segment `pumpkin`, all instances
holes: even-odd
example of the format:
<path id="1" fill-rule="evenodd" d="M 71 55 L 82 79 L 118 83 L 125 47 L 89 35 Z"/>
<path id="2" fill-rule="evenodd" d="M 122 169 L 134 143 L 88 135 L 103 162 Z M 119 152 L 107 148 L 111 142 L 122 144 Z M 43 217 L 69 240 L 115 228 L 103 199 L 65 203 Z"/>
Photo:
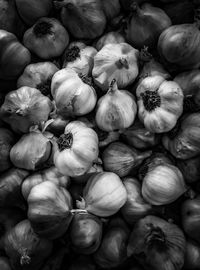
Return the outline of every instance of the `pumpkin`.
<path id="1" fill-rule="evenodd" d="M 161 76 L 150 76 L 141 81 L 136 90 L 136 94 L 138 99 L 138 115 L 141 121 L 148 130 L 155 133 L 161 133 L 170 131 L 176 124 L 178 119 L 181 115 L 183 111 L 183 95 L 182 90 L 176 82 L 172 81 L 167 81 Z"/>
<path id="2" fill-rule="evenodd" d="M 70 193 L 64 188 L 58 186 L 52 182 L 46 181 L 37 185 L 32 188 L 29 195 L 27 199 L 28 205 L 28 218 L 30 221 L 34 231 L 36 234 L 48 239 L 56 239 L 64 235 L 72 219 L 72 215 L 70 211 L 72 207 L 72 199 Z"/>
<path id="3" fill-rule="evenodd" d="M 63 68 L 71 68 L 77 72 L 78 73 L 80 73 L 84 75 L 91 75 L 92 70 L 94 62 L 94 56 L 96 55 L 97 51 L 94 47 L 90 46 L 88 46 L 82 42 L 71 42 L 65 51 L 63 57 Z"/>
<path id="4" fill-rule="evenodd" d="M 73 177 L 77 176 L 82 175 L 90 169 L 95 161 L 98 159 L 98 155 L 99 151 L 98 146 L 98 137 L 96 133 L 93 129 L 87 127 L 87 125 L 80 121 L 71 121 L 65 128 L 65 132 L 58 138 L 57 143 L 57 148 L 54 154 L 54 163 L 60 173 Z"/>
<path id="5" fill-rule="evenodd" d="M 21 17 L 24 21 L 26 24 L 30 26 L 34 24 L 39 18 L 47 16 L 50 12 L 52 8 L 52 1 L 50 0 L 42 0 L 44 1 L 36 0 L 28 0 L 30 1 L 22 0 L 15 0 L 17 8 L 18 11 Z"/>
<path id="6" fill-rule="evenodd" d="M 96 92 L 92 85 L 91 79 L 86 76 L 76 73 L 73 69 L 65 68 L 55 73 L 52 79 L 51 88 L 51 92 L 56 104 L 57 113 L 65 118 L 72 116 L 79 116 L 84 115 L 92 111 L 96 104 L 97 99 Z"/>
<path id="7" fill-rule="evenodd" d="M 31 60 L 31 56 L 29 50 L 26 48 L 20 43 L 15 35 L 7 31 L 0 29 L 0 79 L 8 80 L 17 78 L 23 71 L 25 67 L 29 64 Z"/>
<path id="8" fill-rule="evenodd" d="M 51 62 L 39 62 L 37 63 L 33 63 L 28 65 L 24 70 L 23 74 L 18 78 L 17 83 L 17 87 L 19 88 L 23 86 L 27 86 L 29 87 L 38 89 L 44 95 L 50 95 L 51 81 L 52 78 L 55 73 L 59 70 L 57 66 Z"/>
<path id="9" fill-rule="evenodd" d="M 36 54 L 39 57 L 43 59 L 51 59 L 51 58 L 60 56 L 69 43 L 69 38 L 68 33 L 66 30 L 58 20 L 54 18 L 48 18 L 44 17 L 40 19 L 33 25 L 33 26 L 26 31 L 23 37 L 23 42 L 26 47 L 32 52 Z"/>

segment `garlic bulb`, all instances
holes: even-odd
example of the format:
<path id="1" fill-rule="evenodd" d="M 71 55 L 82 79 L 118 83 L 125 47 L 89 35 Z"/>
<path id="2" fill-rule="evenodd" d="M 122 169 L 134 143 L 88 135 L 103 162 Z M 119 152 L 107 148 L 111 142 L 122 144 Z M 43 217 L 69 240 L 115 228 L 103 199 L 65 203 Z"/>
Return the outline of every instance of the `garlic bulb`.
<path id="1" fill-rule="evenodd" d="M 98 137 L 96 133 L 92 128 L 88 128 L 87 125 L 80 121 L 71 121 L 65 128 L 64 134 L 63 134 L 58 138 L 57 143 L 55 148 L 54 159 L 54 163 L 56 167 L 61 174 L 70 176 L 75 177 L 85 174 L 92 166 L 95 161 L 97 161 L 99 152 L 98 141 Z"/>
<path id="2" fill-rule="evenodd" d="M 171 76 L 161 63 L 157 62 L 153 57 L 151 60 L 145 63 L 140 73 L 139 79 L 139 83 L 138 84 L 144 79 L 147 77 L 153 76 L 157 76 L 157 75 L 162 77 L 167 80 L 171 78 Z M 180 85 L 179 82 L 178 84 Z"/>
<path id="3" fill-rule="evenodd" d="M 125 38 L 124 37 L 121 33 L 116 31 L 117 32 L 110 32 L 106 33 L 96 42 L 95 47 L 99 52 L 105 45 L 110 44 L 116 44 L 123 43 L 125 42 Z"/>
<path id="4" fill-rule="evenodd" d="M 70 182 L 70 178 L 59 173 L 56 167 L 53 166 L 51 167 L 38 172 L 36 172 L 28 176 L 23 182 L 21 186 L 21 192 L 24 198 L 27 200 L 28 196 L 29 195 L 32 188 L 37 185 L 45 181 L 49 181 L 61 187 L 67 188 L 68 187 Z"/>
<path id="5" fill-rule="evenodd" d="M 111 220 L 108 225 L 103 236 L 100 247 L 94 255 L 95 262 L 101 270 L 102 269 L 109 269 L 118 268 L 122 263 L 126 261 L 127 257 L 127 252 L 126 252 L 128 240 L 130 235 L 130 232 L 128 227 L 125 222 L 121 219 L 116 217 L 117 218 L 111 218 Z"/>
<path id="6" fill-rule="evenodd" d="M 154 205 L 161 205 L 168 204 L 173 202 L 181 196 L 187 190 L 182 173 L 180 171 L 176 166 L 168 164 L 164 164 L 153 167 L 149 170 L 145 176 L 143 180 L 142 187 L 142 194 L 145 200 L 151 204 Z"/>
<path id="7" fill-rule="evenodd" d="M 45 181 L 33 187 L 27 199 L 28 205 L 28 218 L 33 228 L 34 232 L 38 235 L 47 239 L 55 239 L 60 237 L 65 234 L 72 219 L 72 214 L 70 211 L 72 207 L 72 199 L 70 193 L 64 188 L 58 186 L 52 182 L 48 181 Z"/>
<path id="8" fill-rule="evenodd" d="M 37 63 L 32 63 L 27 66 L 24 70 L 23 74 L 18 78 L 17 83 L 17 87 L 19 88 L 23 86 L 26 86 L 38 89 L 44 95 L 48 95 L 50 94 L 51 80 L 54 74 L 59 70 L 57 66 L 54 63 L 50 62 L 39 62 Z"/>
<path id="9" fill-rule="evenodd" d="M 117 86 L 115 78 L 111 83 L 108 92 L 102 97 L 98 100 L 95 119 L 96 119 L 97 126 L 101 129 L 105 131 L 112 131 L 127 128 L 132 125 L 135 119 L 137 111 L 137 107 L 134 96 L 129 92 L 125 90 L 119 90 Z"/>
<path id="10" fill-rule="evenodd" d="M 143 161 L 151 155 L 152 151 L 139 152 L 139 151 L 124 144 L 120 142 L 113 142 L 104 150 L 102 154 L 102 158 L 104 166 L 105 171 L 108 171 L 113 172 L 122 177 L 129 175 L 130 173 L 134 173 L 134 172 Z"/>
<path id="11" fill-rule="evenodd" d="M 105 14 L 107 19 L 110 20 L 115 17 L 119 15 L 121 6 L 120 7 L 120 3 L 119 0 L 101 0 L 103 8 L 103 10 Z"/>
<path id="12" fill-rule="evenodd" d="M 61 15 L 60 13 L 61 20 L 66 29 L 70 32 L 73 37 L 77 39 L 93 39 L 101 35 L 105 29 L 106 23 L 106 17 L 103 11 L 101 0 L 63 0 L 61 1 L 54 1 L 54 4 L 57 9 L 61 9 Z"/>
<path id="13" fill-rule="evenodd" d="M 186 240 L 183 232 L 177 225 L 170 223 L 163 219 L 156 216 L 147 215 L 147 216 L 139 220 L 134 226 L 130 236 L 127 251 L 128 256 L 134 256 L 143 267 L 147 270 L 179 270 L 183 269 L 185 252 Z"/>
<path id="14" fill-rule="evenodd" d="M 156 45 L 159 37 L 161 33 L 171 25 L 171 20 L 167 15 L 161 8 L 155 7 L 148 3 L 144 3 L 141 7 L 134 1 L 130 8 L 130 16 L 127 21 L 126 40 L 133 46 L 138 49 L 140 49 L 146 46 L 153 49 Z"/>
<path id="15" fill-rule="evenodd" d="M 33 53 L 42 59 L 51 59 L 55 57 L 59 57 L 63 53 L 69 42 L 69 36 L 67 31 L 60 21 L 55 18 L 43 17 L 42 17 L 30 28 L 25 31 L 23 38 L 23 42 L 26 47 L 27 48 Z"/>
<path id="16" fill-rule="evenodd" d="M 107 44 L 95 55 L 94 60 L 94 67 L 92 71 L 92 75 L 94 79 L 95 84 L 99 87 L 104 91 L 107 90 L 112 80 L 115 78 L 120 89 L 134 82 L 137 76 L 139 71 L 138 69 L 138 65 L 139 51 L 134 48 L 130 45 L 126 43 L 120 43 L 118 44 Z"/>
<path id="17" fill-rule="evenodd" d="M 70 68 L 77 72 L 78 73 L 80 73 L 84 75 L 91 75 L 92 69 L 93 69 L 94 59 L 95 54 L 96 56 L 97 51 L 94 47 L 90 46 L 88 46 L 82 42 L 72 42 L 67 48 L 64 53 L 63 60 L 63 68 Z"/>
<path id="18" fill-rule="evenodd" d="M 125 203 L 127 199 L 127 192 L 119 176 L 114 173 L 110 172 L 102 172 L 95 175 L 91 176 L 86 185 L 83 191 L 83 198 L 79 201 L 76 202 L 78 208 L 87 210 L 88 212 L 101 217 L 107 217 L 112 215 L 116 213 Z"/>
<path id="19" fill-rule="evenodd" d="M 5 100 L 3 104 L 0 109 L 0 113 L 3 120 L 10 125 L 13 130 L 18 133 L 27 133 L 32 125 L 36 125 L 42 122 L 47 120 L 51 111 L 53 107 L 51 102 L 49 98 L 45 96 L 38 90 L 30 87 L 25 86 L 10 92 L 6 95 Z"/>
<path id="20" fill-rule="evenodd" d="M 139 181 L 135 178 L 129 177 L 123 178 L 123 182 L 127 191 L 127 200 L 123 207 L 121 208 L 121 212 L 124 218 L 128 224 L 133 225 L 135 222 L 149 214 L 152 213 L 152 206 L 143 199 L 141 192 L 141 185 Z"/>
<path id="21" fill-rule="evenodd" d="M 135 123 L 128 128 L 121 131 L 121 137 L 125 143 L 126 143 L 129 145 L 138 149 L 145 149 L 156 146 L 159 143 L 160 139 L 160 135 L 155 133 L 151 132 L 145 128 L 143 124 L 137 119 L 133 122 Z"/>
<path id="22" fill-rule="evenodd" d="M 10 158 L 14 166 L 18 167 L 19 168 L 30 170 L 34 170 L 38 168 L 39 167 L 44 166 L 44 163 L 48 163 L 47 162 L 51 156 L 52 146 L 50 140 L 41 133 L 38 131 L 33 131 L 29 133 L 22 136 L 18 142 L 13 146 L 10 152 Z"/>
<path id="23" fill-rule="evenodd" d="M 138 99 L 138 114 L 139 118 L 146 128 L 150 131 L 154 133 L 160 133 L 167 132 L 174 128 L 176 124 L 178 119 L 181 115 L 183 111 L 183 98 L 184 96 L 181 88 L 176 82 L 172 81 L 168 81 L 164 79 L 164 77 L 157 75 L 147 77 L 141 81 L 136 90 L 136 94 Z"/>
<path id="24" fill-rule="evenodd" d="M 10 264 L 11 262 L 12 269 L 19 270 L 40 270 L 42 266 L 45 262 L 47 258 L 51 255 L 53 248 L 53 242 L 49 240 L 39 237 L 34 231 L 28 219 L 24 219 L 13 227 L 8 232 L 5 237 L 4 243 L 4 247 L 6 254 L 9 258 Z"/>
<path id="25" fill-rule="evenodd" d="M 76 73 L 76 71 L 70 68 L 64 68 L 55 73 L 52 79 L 51 88 L 51 92 L 56 104 L 57 111 L 58 115 L 64 116 L 64 120 L 70 116 L 77 116 L 84 115 L 92 111 L 96 105 L 97 97 L 96 92 L 92 85 L 91 79 L 81 74 Z"/>

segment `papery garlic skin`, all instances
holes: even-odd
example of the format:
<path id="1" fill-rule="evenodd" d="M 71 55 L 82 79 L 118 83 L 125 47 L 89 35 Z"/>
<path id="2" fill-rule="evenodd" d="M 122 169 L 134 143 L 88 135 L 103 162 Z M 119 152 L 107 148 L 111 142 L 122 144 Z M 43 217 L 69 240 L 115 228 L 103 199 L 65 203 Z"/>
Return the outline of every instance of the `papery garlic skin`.
<path id="1" fill-rule="evenodd" d="M 88 46 L 82 42 L 74 41 L 76 42 L 71 42 L 70 44 L 65 51 L 63 58 L 63 63 L 62 67 L 65 68 L 70 68 L 77 72 L 78 73 L 80 73 L 84 75 L 91 75 L 94 63 L 94 56 L 96 55 L 97 51 L 94 47 L 90 46 Z"/>
<path id="2" fill-rule="evenodd" d="M 135 119 L 137 111 L 137 107 L 134 96 L 129 92 L 125 90 L 118 90 L 115 78 L 111 83 L 111 85 L 106 95 L 105 95 L 98 100 L 95 119 L 98 127 L 103 130 L 108 132 L 121 129 L 127 128 L 132 125 Z"/>
<path id="3" fill-rule="evenodd" d="M 105 33 L 102 37 L 101 36 L 97 42 L 96 41 L 95 48 L 98 50 L 96 51 L 100 51 L 105 45 L 110 44 L 114 44 L 125 43 L 125 39 L 123 35 L 119 32 L 107 32 L 109 33 Z"/>
<path id="4" fill-rule="evenodd" d="M 9 259 L 12 269 L 20 270 L 21 269 L 28 270 L 26 269 L 33 270 L 39 270 L 43 266 L 47 259 L 52 253 L 53 249 L 53 242 L 44 238 L 40 238 L 34 231 L 28 219 L 24 219 L 17 224 L 9 230 L 5 237 L 4 242 L 4 249 Z M 1 270 L 6 270 L 4 269 L 1 268 Z"/>
<path id="5" fill-rule="evenodd" d="M 95 262 L 98 266 L 99 268 L 104 269 L 111 269 L 116 268 L 122 264 L 127 258 L 127 253 L 126 251 L 128 239 L 130 235 L 130 232 L 128 227 L 125 222 L 121 219 L 116 217 L 116 218 L 112 217 L 105 231 L 105 232 L 101 241 L 101 245 L 97 251 L 94 255 Z"/>
<path id="6" fill-rule="evenodd" d="M 94 162 L 98 159 L 99 150 L 98 145 L 98 137 L 96 133 L 93 129 L 87 127 L 83 122 L 79 121 L 72 121 L 66 126 L 64 134 L 60 136 L 57 142 L 57 147 L 54 156 L 54 163 L 59 172 L 63 174 L 69 176 L 74 177 L 82 175 L 88 171 L 92 166 Z"/>
<path id="7" fill-rule="evenodd" d="M 147 216 L 137 221 L 137 222 L 134 226 L 130 236 L 128 245 L 127 250 L 128 256 L 134 256 L 138 261 L 145 269 L 152 270 L 180 270 L 183 268 L 185 251 L 186 240 L 183 232 L 176 224 L 170 223 L 160 217 L 147 215 Z"/>
<path id="8" fill-rule="evenodd" d="M 79 116 L 84 115 L 92 111 L 96 105 L 97 99 L 96 91 L 95 90 L 90 83 L 84 80 L 85 77 L 77 73 L 72 69 L 68 68 L 64 68 L 55 73 L 52 79 L 51 88 L 51 92 L 56 104 L 57 109 L 57 113 L 67 119 L 70 116 Z"/>
<path id="9" fill-rule="evenodd" d="M 30 133 L 23 135 L 20 139 L 12 148 L 10 152 L 10 158 L 14 166 L 24 169 L 29 170 L 35 170 L 39 167 L 44 165 L 49 159 L 51 155 L 52 147 L 50 140 L 41 133 L 39 132 L 30 132 Z"/>
<path id="10" fill-rule="evenodd" d="M 182 194 L 186 192 L 187 188 L 182 174 L 180 171 L 176 166 L 168 164 L 163 164 L 165 165 L 159 165 L 152 168 L 148 171 L 143 180 L 142 187 L 142 194 L 145 200 L 151 204 L 154 205 L 163 205 L 168 204 L 173 202 L 181 196 Z"/>
<path id="11" fill-rule="evenodd" d="M 45 95 L 50 94 L 50 88 L 52 76 L 59 70 L 57 66 L 54 63 L 50 62 L 39 62 L 37 63 L 33 63 L 28 65 L 24 70 L 23 74 L 18 78 L 17 83 L 17 87 L 19 88 L 23 86 L 26 86 L 38 89 L 39 90 Z"/>
<path id="12" fill-rule="evenodd" d="M 186 160 L 195 157 L 200 154 L 200 143 L 199 145 L 200 137 L 200 113 L 198 112 L 196 113 L 187 114 L 182 118 L 180 122 L 180 127 L 177 132 L 176 131 L 173 137 L 172 135 L 172 138 L 166 134 L 162 137 L 162 142 L 165 148 L 175 157 L 179 159 Z"/>
<path id="13" fill-rule="evenodd" d="M 113 79 L 116 79 L 118 87 L 122 89 L 123 88 L 134 82 L 139 72 L 138 65 L 139 51 L 134 48 L 130 45 L 126 43 L 120 43 L 118 44 L 107 44 L 95 55 L 94 60 L 94 67 L 92 71 L 92 75 L 94 79 L 95 84 L 103 90 L 101 91 L 106 91 L 110 84 Z"/>
<path id="14" fill-rule="evenodd" d="M 107 217 L 112 215 L 116 213 L 125 203 L 127 199 L 127 193 L 125 188 L 120 178 L 115 173 L 109 172 L 102 172 L 90 177 L 84 189 L 83 193 L 83 197 L 82 201 L 77 201 L 78 208 L 84 209 L 93 214 L 102 217 Z"/>
<path id="15" fill-rule="evenodd" d="M 69 36 L 67 31 L 57 18 L 42 17 L 30 28 L 24 33 L 23 42 L 26 47 L 33 53 L 35 54 L 42 59 L 51 59 L 55 57 L 59 57 L 63 52 L 69 42 Z"/>
<path id="16" fill-rule="evenodd" d="M 30 193 L 27 199 L 28 205 L 28 217 L 35 232 L 42 237 L 49 239 L 55 239 L 65 234 L 70 223 L 72 219 L 72 215 L 70 211 L 72 208 L 72 199 L 70 193 L 64 188 L 58 186 L 52 182 L 46 181 L 39 184 L 32 188 Z"/>
<path id="17" fill-rule="evenodd" d="M 141 82 L 136 89 L 136 93 L 138 100 L 138 113 L 139 119 L 143 122 L 145 127 L 150 131 L 156 133 L 161 133 L 170 131 L 176 124 L 178 119 L 181 115 L 183 111 L 183 98 L 184 96 L 182 90 L 177 83 L 171 81 L 167 81 L 161 76 L 153 76 L 145 78 Z"/>
<path id="18" fill-rule="evenodd" d="M 103 151 L 102 156 L 104 170 L 116 173 L 118 176 L 123 177 L 135 172 L 140 164 L 153 153 L 150 151 L 140 152 L 135 149 L 130 147 L 123 143 L 119 142 L 114 142 L 109 144 L 107 148 Z"/>
<path id="19" fill-rule="evenodd" d="M 157 44 L 158 39 L 161 33 L 166 29 L 171 26 L 171 21 L 167 14 L 165 13 L 163 9 L 153 6 L 149 3 L 145 3 L 140 6 L 134 0 L 130 8 L 130 16 L 127 21 L 127 27 L 125 30 L 126 36 L 126 40 L 133 46 L 139 50 L 145 46 L 150 48 L 154 48 Z"/>
<path id="20" fill-rule="evenodd" d="M 92 254 L 98 249 L 101 242 L 103 226 L 101 219 L 91 214 L 87 213 L 76 212 L 73 218 L 69 231 L 69 233 L 73 250 L 77 253 L 84 254 Z"/>
<path id="21" fill-rule="evenodd" d="M 118 15 L 119 15 L 121 7 L 120 5 L 120 1 L 118 0 L 101 0 L 103 8 L 103 10 L 105 14 L 107 19 L 110 20 L 114 18 Z"/>
<path id="22" fill-rule="evenodd" d="M 58 8 L 62 8 L 61 11 L 61 20 L 66 29 L 70 32 L 73 37 L 77 39 L 92 39 L 96 38 L 101 35 L 104 31 L 106 26 L 106 17 L 103 11 L 101 0 L 64 0 L 62 1 L 54 1 L 54 5 Z"/>
<path id="23" fill-rule="evenodd" d="M 42 94 L 39 90 L 29 87 L 25 86 L 16 90 L 9 92 L 6 96 L 3 104 L 0 109 L 0 113 L 4 121 L 9 124 L 14 131 L 18 133 L 27 133 L 30 127 L 34 125 L 38 125 L 44 121 L 48 120 L 49 115 L 53 108 L 53 106 L 50 99 Z"/>
<path id="24" fill-rule="evenodd" d="M 68 176 L 64 176 L 58 172 L 57 168 L 53 166 L 51 167 L 38 172 L 36 172 L 28 176 L 23 182 L 21 187 L 21 191 L 24 198 L 27 200 L 28 196 L 29 195 L 32 188 L 37 185 L 45 181 L 49 181 L 61 187 L 67 188 L 68 187 L 70 182 L 70 178 Z"/>
<path id="25" fill-rule="evenodd" d="M 127 200 L 123 207 L 121 208 L 121 212 L 124 218 L 128 224 L 132 225 L 138 220 L 143 217 L 144 217 L 152 212 L 152 206 L 143 199 L 141 192 L 141 185 L 139 181 L 135 178 L 129 177 L 123 178 L 123 182 L 127 191 Z"/>

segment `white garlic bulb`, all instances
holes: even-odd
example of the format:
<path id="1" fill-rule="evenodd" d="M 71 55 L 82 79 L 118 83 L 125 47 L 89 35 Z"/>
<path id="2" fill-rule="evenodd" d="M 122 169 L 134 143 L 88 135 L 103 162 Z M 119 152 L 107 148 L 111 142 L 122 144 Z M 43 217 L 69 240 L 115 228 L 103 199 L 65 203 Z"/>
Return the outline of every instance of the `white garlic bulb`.
<path id="1" fill-rule="evenodd" d="M 94 79 L 95 84 L 104 91 L 107 90 L 112 80 L 116 79 L 118 87 L 123 89 L 123 88 L 134 82 L 139 73 L 138 62 L 139 55 L 139 51 L 134 48 L 130 45 L 126 43 L 121 43 L 117 44 L 107 44 L 95 55 L 94 60 L 94 67 L 92 71 L 92 75 Z"/>
<path id="2" fill-rule="evenodd" d="M 163 205 L 168 204 L 173 202 L 181 196 L 187 189 L 182 173 L 180 171 L 176 166 L 168 164 L 163 164 L 154 167 L 148 171 L 143 180 L 142 187 L 142 194 L 144 199 L 148 202 L 153 205 Z"/>
<path id="3" fill-rule="evenodd" d="M 137 107 L 134 96 L 126 90 L 119 90 L 117 85 L 115 78 L 111 83 L 108 92 L 98 100 L 97 107 L 95 119 L 98 127 L 103 130 L 108 132 L 121 129 L 127 128 L 132 125 L 135 119 L 137 111 Z"/>

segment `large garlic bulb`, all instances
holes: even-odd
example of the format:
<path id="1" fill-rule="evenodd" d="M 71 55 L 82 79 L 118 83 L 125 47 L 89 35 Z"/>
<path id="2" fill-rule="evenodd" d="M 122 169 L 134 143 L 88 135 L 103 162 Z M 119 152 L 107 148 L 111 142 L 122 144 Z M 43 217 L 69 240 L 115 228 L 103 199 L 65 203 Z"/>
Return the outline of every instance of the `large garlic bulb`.
<path id="1" fill-rule="evenodd" d="M 125 90 L 119 90 L 117 86 L 116 80 L 114 79 L 111 83 L 108 91 L 104 96 L 100 98 L 97 104 L 96 116 L 96 120 L 97 126 L 101 129 L 105 131 L 110 131 L 127 128 L 132 125 L 135 119 L 137 111 L 137 106 L 133 95 L 129 92 Z"/>
<path id="2" fill-rule="evenodd" d="M 102 172 L 95 175 L 91 176 L 86 185 L 83 191 L 83 196 L 81 200 L 76 202 L 78 208 L 86 210 L 91 213 L 100 217 L 107 217 L 112 215 L 118 212 L 120 208 L 124 205 L 127 199 L 127 192 L 120 178 L 117 174 L 110 172 Z"/>
<path id="3" fill-rule="evenodd" d="M 139 51 L 134 48 L 126 43 L 120 43 L 118 44 L 107 44 L 95 55 L 94 60 L 94 67 L 92 73 L 94 80 L 96 85 L 100 87 L 103 91 L 107 90 L 112 80 L 115 78 L 120 89 L 134 82 L 138 74 L 138 65 Z"/>
<path id="4" fill-rule="evenodd" d="M 179 169 L 176 166 L 168 164 L 162 164 L 149 169 L 143 180 L 142 187 L 142 194 L 145 200 L 151 204 L 154 205 L 163 205 L 168 204 L 173 202 L 177 199 L 186 191 L 186 187 L 183 176 Z"/>

